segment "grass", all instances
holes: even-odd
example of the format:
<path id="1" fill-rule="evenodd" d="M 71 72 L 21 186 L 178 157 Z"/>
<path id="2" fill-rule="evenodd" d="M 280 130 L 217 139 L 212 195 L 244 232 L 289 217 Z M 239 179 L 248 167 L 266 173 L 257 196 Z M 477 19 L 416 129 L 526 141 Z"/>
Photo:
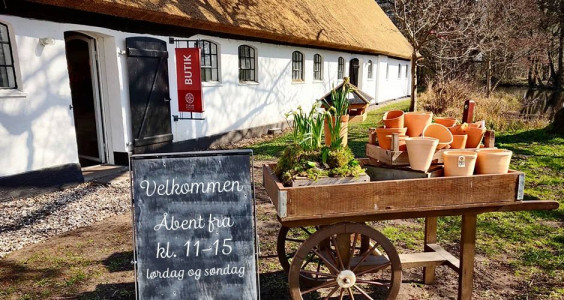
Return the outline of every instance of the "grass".
<path id="1" fill-rule="evenodd" d="M 539 282 L 527 289 L 525 297 L 536 298 L 550 298 L 559 299 L 564 298 L 564 204 L 564 149 L 564 138 L 546 133 L 542 128 L 516 131 L 496 132 L 496 147 L 513 150 L 511 168 L 522 171 L 526 174 L 525 199 L 557 200 L 561 203 L 560 209 L 550 211 L 532 211 L 505 213 L 491 213 L 478 215 L 478 224 L 477 253 L 486 256 L 488 260 L 508 266 L 521 282 Z M 393 109 L 407 110 L 409 102 L 403 101 L 371 111 L 364 123 L 349 124 L 349 145 L 356 157 L 364 157 L 369 128 L 378 126 L 384 112 Z M 384 222 L 378 222 L 376 227 L 389 237 L 396 246 L 406 251 L 418 250 L 421 246 L 423 220 L 416 220 L 406 224 L 388 224 Z M 460 236 L 460 217 L 444 217 L 439 219 L 439 238 L 447 247 L 455 248 Z M 284 135 L 276 139 L 250 146 L 259 159 L 275 160 L 290 140 L 289 135 Z"/>

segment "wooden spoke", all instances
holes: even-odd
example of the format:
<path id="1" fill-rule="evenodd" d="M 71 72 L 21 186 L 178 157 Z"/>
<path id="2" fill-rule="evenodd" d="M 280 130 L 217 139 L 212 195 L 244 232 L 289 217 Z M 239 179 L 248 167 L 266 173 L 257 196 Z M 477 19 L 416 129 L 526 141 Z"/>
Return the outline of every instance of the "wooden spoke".
<path id="1" fill-rule="evenodd" d="M 374 281 L 358 279 L 357 280 L 358 283 L 362 283 L 374 285 L 380 286 L 389 287 L 390 284 L 389 283 L 385 283 Z"/>
<path id="2" fill-rule="evenodd" d="M 351 300 L 352 300 L 356 299 L 354 297 L 354 295 L 351 288 L 349 288 L 347 289 Z"/>
<path id="3" fill-rule="evenodd" d="M 334 281 L 330 281 L 319 285 L 301 292 L 302 295 L 304 295 L 317 290 L 320 289 L 327 288 L 336 285 L 338 285 L 335 279 Z"/>
<path id="4" fill-rule="evenodd" d="M 320 275 L 325 276 L 331 278 L 336 278 L 337 276 L 337 275 L 325 273 L 306 270 L 301 270 L 301 273 L 305 273 L 309 275 Z"/>
<path id="5" fill-rule="evenodd" d="M 337 242 L 337 238 L 331 236 L 331 240 L 334 244 L 339 264 L 339 266 L 342 268 L 340 269 L 344 269 L 344 264 L 340 253 L 339 246 Z"/>
<path id="6" fill-rule="evenodd" d="M 386 263 L 378 266 L 373 267 L 358 273 L 355 274 L 358 276 L 360 276 L 367 273 L 373 273 L 375 272 L 383 269 L 390 266 L 392 264 L 389 262 Z"/>
<path id="7" fill-rule="evenodd" d="M 308 229 L 304 227 L 300 227 L 304 232 L 308 234 L 308 236 L 311 236 L 312 234 Z"/>
<path id="8" fill-rule="evenodd" d="M 338 285 L 323 299 L 328 300 L 338 289 L 339 291 L 340 287 Z"/>
<path id="9" fill-rule="evenodd" d="M 312 249 L 313 252 L 320 257 L 327 266 L 335 272 L 337 273 L 340 271 L 337 268 L 322 255 L 321 254 L 320 252 L 314 249 Z"/>
<path id="10" fill-rule="evenodd" d="M 298 243 L 302 243 L 306 240 L 302 239 L 286 238 L 286 241 L 289 241 Z"/>
<path id="11" fill-rule="evenodd" d="M 343 300 L 344 294 L 344 289 L 341 289 L 340 296 L 339 295 L 339 300 Z"/>
<path id="12" fill-rule="evenodd" d="M 354 289 L 355 288 L 363 295 L 365 299 L 372 300 L 374 300 L 368 293 L 358 286 L 356 285 L 354 285 Z"/>
<path id="13" fill-rule="evenodd" d="M 346 269 L 350 269 L 350 265 L 351 259 L 349 259 L 353 257 L 356 245 L 356 242 L 359 235 L 358 233 L 355 233 L 352 243 L 349 255 L 349 258 Z"/>
<path id="14" fill-rule="evenodd" d="M 375 243 L 375 245 L 364 253 L 361 258 L 357 264 L 352 270 L 354 272 L 368 257 L 372 252 L 372 251 L 379 245 Z"/>

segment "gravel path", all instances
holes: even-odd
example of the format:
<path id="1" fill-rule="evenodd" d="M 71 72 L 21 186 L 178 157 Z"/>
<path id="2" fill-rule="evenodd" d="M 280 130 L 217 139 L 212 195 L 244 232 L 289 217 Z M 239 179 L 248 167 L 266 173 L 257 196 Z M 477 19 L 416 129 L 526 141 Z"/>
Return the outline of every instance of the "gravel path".
<path id="1" fill-rule="evenodd" d="M 110 184 L 89 182 L 60 191 L 42 194 L 33 197 L 16 199 L 0 202 L 0 258 L 29 244 L 40 242 L 48 238 L 71 230 L 91 224 L 130 210 L 130 187 L 128 181 L 120 181 Z"/>

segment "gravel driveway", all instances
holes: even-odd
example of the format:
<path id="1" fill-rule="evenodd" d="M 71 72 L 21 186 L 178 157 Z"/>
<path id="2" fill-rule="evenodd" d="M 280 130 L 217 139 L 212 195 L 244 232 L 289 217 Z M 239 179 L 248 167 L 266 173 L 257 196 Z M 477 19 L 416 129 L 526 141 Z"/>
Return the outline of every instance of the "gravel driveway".
<path id="1" fill-rule="evenodd" d="M 74 187 L 55 192 L 42 194 L 32 197 L 9 200 L 0 202 L 0 258 L 29 244 L 40 242 L 50 237 L 78 228 L 83 227 L 130 210 L 130 186 L 128 180 L 117 180 L 110 183 L 87 182 Z"/>

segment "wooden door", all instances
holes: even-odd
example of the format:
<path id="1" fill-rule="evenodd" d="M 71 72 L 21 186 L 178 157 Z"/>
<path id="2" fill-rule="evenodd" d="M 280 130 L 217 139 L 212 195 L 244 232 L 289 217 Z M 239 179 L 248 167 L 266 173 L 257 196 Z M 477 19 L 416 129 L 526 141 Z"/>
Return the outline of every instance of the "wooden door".
<path id="1" fill-rule="evenodd" d="M 77 32 L 65 32 L 65 47 L 71 92 L 73 113 L 76 136 L 79 161 L 82 167 L 104 163 L 106 162 L 106 153 L 104 131 L 100 97 L 98 79 L 98 72 L 96 54 L 96 44 L 93 38 Z"/>
<path id="2" fill-rule="evenodd" d="M 173 139 L 171 124 L 170 103 L 167 60 L 168 56 L 166 42 L 158 39 L 142 37 L 126 38 L 127 56 L 127 64 L 129 79 L 129 84 L 131 120 L 134 153 L 143 153 L 161 149 L 171 143 Z"/>

